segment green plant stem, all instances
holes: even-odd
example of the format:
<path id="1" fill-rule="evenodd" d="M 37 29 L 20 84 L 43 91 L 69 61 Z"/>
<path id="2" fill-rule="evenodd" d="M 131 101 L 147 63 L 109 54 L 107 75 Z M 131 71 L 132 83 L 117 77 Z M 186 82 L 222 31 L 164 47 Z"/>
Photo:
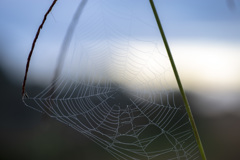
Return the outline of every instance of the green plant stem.
<path id="1" fill-rule="evenodd" d="M 200 152 L 203 160 L 206 160 L 206 158 L 204 150 L 201 142 L 200 137 L 198 133 L 196 125 L 191 111 L 186 95 L 183 89 L 183 87 L 175 64 L 169 47 L 167 40 L 162 27 L 159 17 L 154 4 L 153 0 L 149 0 L 155 17 L 157 24 L 163 40 L 168 56 L 170 60 L 171 66 L 172 64 L 173 71 L 175 75 L 176 80 L 183 99 L 184 101 L 185 107 L 188 114 L 189 119 L 195 136 Z"/>

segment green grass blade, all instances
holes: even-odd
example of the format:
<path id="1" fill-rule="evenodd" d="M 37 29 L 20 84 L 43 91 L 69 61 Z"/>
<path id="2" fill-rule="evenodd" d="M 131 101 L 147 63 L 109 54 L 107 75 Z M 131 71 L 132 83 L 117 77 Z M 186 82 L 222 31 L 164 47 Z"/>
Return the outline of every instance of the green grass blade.
<path id="1" fill-rule="evenodd" d="M 201 142 L 200 137 L 198 133 L 196 125 L 191 111 L 186 95 L 183 89 L 183 87 L 175 64 L 169 47 L 166 37 L 164 33 L 163 28 L 160 21 L 159 17 L 154 4 L 153 0 L 149 0 L 155 17 L 157 24 L 163 40 L 168 56 L 170 60 L 171 65 L 173 69 L 174 74 L 177 81 L 178 86 L 182 96 L 190 122 L 195 136 L 195 138 L 197 142 L 199 149 L 200 152 L 203 160 L 206 160 L 206 158 L 204 150 Z"/>

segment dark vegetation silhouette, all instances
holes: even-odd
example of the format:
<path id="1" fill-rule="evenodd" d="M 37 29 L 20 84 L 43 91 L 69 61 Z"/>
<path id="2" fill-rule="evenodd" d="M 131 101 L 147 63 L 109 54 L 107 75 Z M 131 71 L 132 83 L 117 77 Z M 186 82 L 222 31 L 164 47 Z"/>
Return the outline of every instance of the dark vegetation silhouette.
<path id="1" fill-rule="evenodd" d="M 0 79 L 1 95 L 2 99 L 1 116 L 1 126 L 2 130 L 0 135 L 1 139 L 1 148 L 3 148 L 0 154 L 0 159 L 15 159 L 21 157 L 24 159 L 56 159 L 68 159 L 70 154 L 70 158 L 77 158 L 81 156 L 86 159 L 111 159 L 105 151 L 98 147 L 94 148 L 95 145 L 91 142 L 87 140 L 78 133 L 59 123 L 49 119 L 45 120 L 38 112 L 35 112 L 24 106 L 21 101 L 18 94 L 12 94 L 15 93 L 19 93 L 20 88 L 19 85 L 12 83 L 5 76 L 4 72 L 0 71 Z M 213 138 L 218 132 L 225 133 L 219 128 L 214 130 L 213 126 L 217 128 L 218 124 L 224 125 L 228 122 L 237 126 L 236 122 L 240 120 L 230 115 L 225 115 L 222 117 L 207 118 L 198 116 L 197 110 L 196 108 L 194 113 L 198 119 L 197 122 L 204 133 L 200 135 L 205 135 L 203 139 L 207 139 L 209 141 L 204 141 L 206 146 L 209 146 L 214 150 L 220 146 L 211 144 L 211 134 Z M 236 147 L 231 147 L 227 156 L 221 156 L 221 154 L 216 154 L 213 159 L 239 159 L 238 155 L 234 152 Z M 232 142 L 232 146 L 237 145 L 237 138 L 231 137 L 227 139 Z M 189 94 L 190 103 L 195 107 L 194 101 L 195 95 Z M 228 128 L 232 132 L 239 133 L 239 128 L 237 127 Z M 37 86 L 29 86 L 30 90 L 37 90 L 42 89 Z M 34 141 L 36 146 L 33 153 L 28 151 L 32 149 Z M 102 154 L 92 155 L 90 154 L 93 152 L 103 152 L 103 157 Z M 207 147 L 207 153 L 211 159 L 211 155 L 209 147 Z M 77 145 L 75 139 L 81 139 Z M 50 143 L 51 149 L 46 149 Z M 43 133 L 48 133 L 50 129 L 50 136 Z M 53 150 L 54 147 L 60 147 L 56 150 Z M 180 97 L 175 100 L 181 101 Z M 82 145 L 82 143 L 86 143 L 88 145 Z M 69 148 L 64 145 L 69 144 Z M 43 132 L 42 136 L 38 135 Z M 122 99 L 123 103 L 126 100 Z M 44 141 L 48 144 L 43 144 Z M 10 154 L 14 152 L 17 154 Z M 42 148 L 39 146 L 45 146 Z M 80 146 L 86 146 L 83 148 Z M 23 149 L 25 146 L 26 150 Z"/>
<path id="2" fill-rule="evenodd" d="M 111 155 L 81 134 L 67 126 L 51 118 L 43 118 L 41 113 L 35 111 L 27 107 L 22 103 L 20 91 L 21 89 L 21 83 L 15 83 L 7 77 L 6 73 L 7 71 L 0 67 L 0 88 L 1 86 L 0 94 L 1 98 L 0 117 L 0 159 L 9 160 L 21 159 L 30 160 L 39 160 L 44 159 L 48 160 L 53 159 L 63 160 L 70 159 L 79 159 L 80 156 L 82 160 L 100 159 L 111 160 Z M 203 144 L 206 145 L 206 154 L 210 159 L 217 160 L 227 160 L 225 159 L 234 160 L 239 159 L 240 156 L 239 151 L 240 138 L 239 140 L 240 130 L 239 124 L 240 122 L 240 117 L 228 113 L 209 117 L 203 115 L 197 108 L 203 105 L 217 105 L 209 102 L 204 103 L 202 99 L 196 95 L 190 92 L 186 92 L 190 103 L 193 107 L 193 113 L 196 118 L 196 122 L 199 128 L 200 134 L 202 137 Z M 30 86 L 29 89 L 34 90 L 38 90 L 39 86 Z M 179 99 L 179 103 L 181 103 L 182 99 Z"/>

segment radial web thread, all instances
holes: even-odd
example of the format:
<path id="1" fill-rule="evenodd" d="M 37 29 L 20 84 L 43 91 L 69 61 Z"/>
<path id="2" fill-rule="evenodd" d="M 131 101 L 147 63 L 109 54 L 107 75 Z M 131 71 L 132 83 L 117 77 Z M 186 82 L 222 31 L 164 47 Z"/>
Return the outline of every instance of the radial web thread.
<path id="1" fill-rule="evenodd" d="M 28 97 L 24 97 L 23 101 L 28 106 L 46 114 L 55 119 L 70 126 L 96 143 L 107 151 L 115 158 L 121 160 L 162 160 L 166 159 L 177 160 L 191 160 L 200 159 L 198 148 L 184 106 L 179 98 L 179 94 L 176 89 L 176 84 L 172 70 L 167 56 L 164 51 L 160 36 L 152 14 L 151 8 L 147 1 L 130 1 L 125 0 L 119 1 L 115 0 L 111 1 L 107 0 L 90 0 L 86 5 L 77 25 L 68 50 L 66 51 L 59 75 L 50 77 L 54 80 L 49 80 L 44 89 L 35 94 L 28 90 Z M 62 0 L 53 12 L 54 20 L 49 19 L 49 26 L 44 28 L 44 32 L 51 33 L 51 31 L 58 32 L 60 38 L 64 29 L 55 30 L 57 27 L 68 24 L 62 18 L 61 12 L 64 12 L 61 7 L 68 5 L 70 7 L 77 6 L 79 2 L 76 1 L 70 2 Z M 56 48 L 60 48 L 62 39 L 56 38 L 51 46 Z M 40 39 L 36 53 L 41 54 L 41 48 L 47 45 Z M 30 72 L 34 78 L 34 70 Z M 58 61 L 53 61 L 53 64 L 58 64 Z M 49 64 L 50 68 L 55 65 Z M 47 54 L 52 54 L 52 50 Z M 44 35 L 48 37 L 52 35 Z"/>

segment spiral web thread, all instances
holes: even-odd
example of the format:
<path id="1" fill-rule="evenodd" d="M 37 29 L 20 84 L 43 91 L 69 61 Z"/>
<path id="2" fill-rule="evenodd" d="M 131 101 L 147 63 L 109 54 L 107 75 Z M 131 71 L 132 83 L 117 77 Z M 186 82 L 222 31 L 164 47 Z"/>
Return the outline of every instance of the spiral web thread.
<path id="1" fill-rule="evenodd" d="M 185 159 L 200 159 L 199 153 L 185 109 L 181 102 L 175 101 L 178 94 L 174 89 L 176 84 L 167 55 L 160 52 L 162 47 L 160 38 L 148 1 L 127 1 L 91 0 L 87 4 L 77 25 L 72 40 L 61 68 L 61 72 L 54 80 L 49 83 L 47 87 L 36 95 L 29 94 L 23 100 L 26 105 L 50 116 L 70 126 L 84 135 L 102 147 L 117 159 L 123 160 L 138 159 L 144 160 Z M 76 6 L 80 2 L 75 1 L 73 2 L 61 1 L 62 5 L 60 4 L 52 13 L 54 16 L 54 22 L 58 20 L 58 11 L 64 12 L 61 7 L 72 2 L 72 6 Z M 57 23 L 56 26 L 65 24 Z"/>

